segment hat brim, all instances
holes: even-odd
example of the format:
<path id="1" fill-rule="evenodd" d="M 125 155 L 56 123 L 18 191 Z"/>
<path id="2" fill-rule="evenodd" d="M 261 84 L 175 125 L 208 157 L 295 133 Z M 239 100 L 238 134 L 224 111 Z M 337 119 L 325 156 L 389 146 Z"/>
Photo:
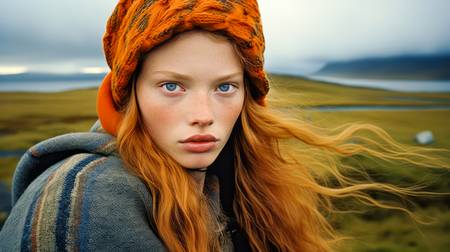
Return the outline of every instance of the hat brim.
<path id="1" fill-rule="evenodd" d="M 122 115 L 115 108 L 112 96 L 111 87 L 111 77 L 112 75 L 110 71 L 105 77 L 102 82 L 101 86 L 99 88 L 97 96 L 97 113 L 103 129 L 112 135 L 117 136 L 118 127 L 122 119 Z"/>

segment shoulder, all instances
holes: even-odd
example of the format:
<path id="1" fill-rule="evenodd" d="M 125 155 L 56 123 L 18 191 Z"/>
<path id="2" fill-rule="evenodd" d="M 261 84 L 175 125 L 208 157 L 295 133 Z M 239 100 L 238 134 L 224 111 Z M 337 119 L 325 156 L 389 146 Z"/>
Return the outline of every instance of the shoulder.
<path id="1" fill-rule="evenodd" d="M 16 214 L 14 209 L 11 214 L 21 215 L 19 226 L 21 230 L 21 246 L 30 248 L 74 250 L 123 249 L 150 249 L 163 250 L 163 245 L 152 228 L 151 207 L 151 194 L 143 183 L 126 169 L 121 159 L 113 155 L 105 156 L 97 154 L 82 153 L 74 155 L 58 163 L 35 180 L 13 208 L 19 208 Z"/>

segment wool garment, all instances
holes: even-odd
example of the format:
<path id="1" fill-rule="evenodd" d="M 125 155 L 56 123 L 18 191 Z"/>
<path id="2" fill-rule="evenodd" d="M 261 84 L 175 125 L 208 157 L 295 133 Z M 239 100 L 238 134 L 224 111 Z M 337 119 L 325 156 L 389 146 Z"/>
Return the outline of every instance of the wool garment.
<path id="1" fill-rule="evenodd" d="M 97 121 L 90 132 L 67 134 L 46 140 L 30 148 L 22 157 L 16 169 L 13 180 L 12 197 L 12 210 L 0 232 L 0 251 L 141 251 L 167 251 L 157 232 L 152 216 L 152 199 L 150 191 L 142 181 L 126 169 L 116 150 L 116 138 L 105 132 Z M 220 190 L 220 179 L 217 174 L 207 172 L 205 180 L 204 192 L 218 207 L 220 215 L 223 207 L 219 198 L 226 198 Z M 224 251 L 243 251 L 233 247 L 233 240 L 245 238 L 242 234 L 230 233 L 237 228 L 233 226 L 224 238 Z"/>

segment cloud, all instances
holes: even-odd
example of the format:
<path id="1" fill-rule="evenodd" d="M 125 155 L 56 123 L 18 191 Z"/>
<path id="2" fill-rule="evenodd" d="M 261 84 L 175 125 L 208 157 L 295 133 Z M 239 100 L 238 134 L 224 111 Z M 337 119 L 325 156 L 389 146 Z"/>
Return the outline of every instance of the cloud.
<path id="1" fill-rule="evenodd" d="M 28 64 L 32 65 L 53 63 L 57 64 L 78 61 L 98 61 L 103 58 L 102 45 L 102 36 L 106 25 L 106 21 L 114 6 L 112 1 L 101 0 L 96 1 L 80 0 L 61 1 L 51 0 L 42 0 L 40 1 L 9 1 L 1 4 L 4 8 L 0 14 L 0 57 L 0 64 Z"/>
<path id="2" fill-rule="evenodd" d="M 310 71 L 318 68 L 328 61 L 343 60 L 366 57 L 377 57 L 406 54 L 427 54 L 450 53 L 450 0 L 341 0 L 337 1 L 327 0 L 259 0 L 266 39 L 266 66 L 269 71 L 301 72 Z M 102 39 L 107 19 L 112 11 L 116 1 L 100 0 L 70 0 L 10 1 L 0 0 L 1 8 L 0 13 L 0 66 L 19 65 L 32 69 L 48 69 L 62 71 L 70 71 L 87 67 L 105 67 L 105 62 L 102 49 Z"/>
<path id="3" fill-rule="evenodd" d="M 316 0 L 288 0 L 280 1 L 260 0 L 260 5 L 266 39 L 267 57 L 268 65 L 278 68 L 292 68 L 292 64 L 301 67 L 299 63 L 317 65 L 321 62 L 337 60 L 346 60 L 355 58 L 393 56 L 404 54 L 423 54 L 450 53 L 450 16 L 448 12 L 450 8 L 450 1 L 444 0 L 379 0 L 375 1 L 363 0 L 342 0 L 338 1 Z"/>
<path id="4" fill-rule="evenodd" d="M 26 67 L 22 66 L 8 66 L 6 67 L 0 67 L 0 75 L 9 74 L 18 74 L 27 72 L 29 70 Z"/>

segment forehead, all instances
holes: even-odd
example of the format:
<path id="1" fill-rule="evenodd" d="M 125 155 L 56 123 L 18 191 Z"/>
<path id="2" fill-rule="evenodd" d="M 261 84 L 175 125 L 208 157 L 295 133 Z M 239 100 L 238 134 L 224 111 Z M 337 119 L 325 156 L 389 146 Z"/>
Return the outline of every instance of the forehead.
<path id="1" fill-rule="evenodd" d="M 190 31 L 182 33 L 165 43 L 152 50 L 145 55 L 143 65 L 141 70 L 145 72 L 158 71 L 173 71 L 196 76 L 211 76 L 228 74 L 232 72 L 243 72 L 243 68 L 241 60 L 232 43 L 227 38 L 204 31 Z"/>

